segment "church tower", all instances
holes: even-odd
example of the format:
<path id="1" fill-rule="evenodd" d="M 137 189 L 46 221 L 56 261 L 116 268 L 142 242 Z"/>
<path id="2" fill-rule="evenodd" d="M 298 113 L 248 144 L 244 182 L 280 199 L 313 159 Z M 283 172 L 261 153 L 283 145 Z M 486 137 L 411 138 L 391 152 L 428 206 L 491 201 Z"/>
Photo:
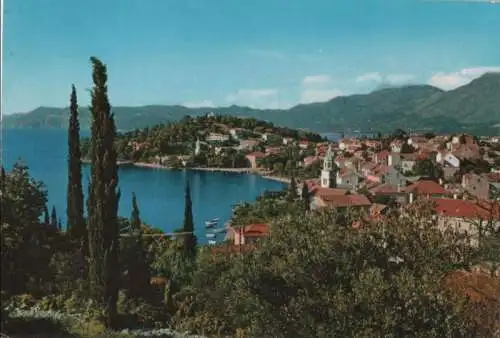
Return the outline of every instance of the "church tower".
<path id="1" fill-rule="evenodd" d="M 323 168 L 321 172 L 321 187 L 326 188 L 336 188 L 336 181 L 337 167 L 334 161 L 334 155 L 330 144 L 323 161 Z"/>

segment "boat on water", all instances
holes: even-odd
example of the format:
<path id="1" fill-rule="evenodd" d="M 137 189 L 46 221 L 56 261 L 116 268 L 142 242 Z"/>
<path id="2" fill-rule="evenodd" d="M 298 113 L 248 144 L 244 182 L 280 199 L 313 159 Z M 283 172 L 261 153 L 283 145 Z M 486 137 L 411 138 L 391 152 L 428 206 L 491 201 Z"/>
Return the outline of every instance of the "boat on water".
<path id="1" fill-rule="evenodd" d="M 217 224 L 217 222 L 210 221 L 206 221 L 205 223 L 205 227 L 208 228 L 212 228 L 216 226 Z"/>
<path id="2" fill-rule="evenodd" d="M 210 222 L 219 222 L 220 218 L 214 218 L 210 220 L 208 221 Z"/>
<path id="3" fill-rule="evenodd" d="M 216 243 L 216 241 L 214 240 L 210 240 L 207 242 L 211 245 L 215 245 Z"/>
<path id="4" fill-rule="evenodd" d="M 208 238 L 215 238 L 216 236 L 216 234 L 214 233 L 207 233 L 206 236 Z"/>

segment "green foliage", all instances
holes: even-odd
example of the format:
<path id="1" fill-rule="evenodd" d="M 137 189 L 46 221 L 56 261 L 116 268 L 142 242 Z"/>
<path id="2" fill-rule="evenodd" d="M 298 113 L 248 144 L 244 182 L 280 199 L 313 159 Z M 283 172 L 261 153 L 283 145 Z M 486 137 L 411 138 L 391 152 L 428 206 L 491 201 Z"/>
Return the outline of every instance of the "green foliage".
<path id="1" fill-rule="evenodd" d="M 437 164 L 433 161 L 429 159 L 424 159 L 416 162 L 415 167 L 414 165 L 413 172 L 417 175 L 432 178 L 441 178 L 444 176 L 443 169 Z"/>
<path id="2" fill-rule="evenodd" d="M 116 306 L 119 284 L 119 263 L 118 259 L 119 239 L 117 212 L 120 194 L 117 190 L 118 184 L 117 163 L 117 155 L 114 148 L 114 142 L 116 131 L 107 92 L 107 68 L 98 58 L 92 57 L 91 61 L 93 68 L 93 82 L 91 111 L 92 115 L 91 164 L 91 181 L 89 185 L 89 197 L 87 206 L 88 212 L 89 252 L 89 292 L 96 303 L 104 307 L 106 314 L 106 327 L 114 327 L 116 320 Z"/>
<path id="3" fill-rule="evenodd" d="M 186 233 L 191 233 L 183 235 L 183 250 L 184 258 L 188 261 L 193 261 L 196 255 L 196 251 L 197 239 L 194 233 L 194 224 L 192 208 L 192 204 L 190 186 L 189 182 L 187 179 L 185 190 L 185 201 L 184 222 L 182 231 Z"/>
<path id="4" fill-rule="evenodd" d="M 73 84 L 70 99 L 70 116 L 68 126 L 68 174 L 67 197 L 67 228 L 69 232 L 78 244 L 84 255 L 87 256 L 88 247 L 86 223 L 84 217 L 84 206 L 82 182 L 82 177 L 81 160 L 82 156 L 80 142 L 80 134 L 79 136 L 80 127 L 78 115 L 78 107 L 76 89 Z"/>
<path id="5" fill-rule="evenodd" d="M 122 238 L 121 261 L 123 273 L 123 286 L 127 291 L 127 295 L 131 300 L 146 299 L 150 299 L 151 295 L 150 277 L 151 276 L 147 259 L 147 254 L 143 238 L 143 232 L 141 225 L 140 215 L 135 193 L 132 194 L 132 212 L 130 220 L 130 226 L 129 237 Z"/>
<path id="6" fill-rule="evenodd" d="M 336 223 L 339 218 L 333 213 L 283 216 L 272 223 L 272 236 L 262 242 L 252 253 L 229 257 L 206 254 L 201 256 L 191 286 L 177 296 L 178 310 L 174 320 L 180 328 L 197 330 L 212 334 L 234 334 L 239 328 L 250 336 L 301 337 L 322 337 L 341 336 L 345 337 L 374 336 L 465 336 L 475 331 L 474 325 L 465 319 L 466 310 L 456 298 L 444 291 L 438 281 L 448 270 L 467 265 L 472 253 L 451 234 L 444 234 L 432 227 L 417 228 L 409 221 L 392 220 L 386 227 L 376 226 L 372 229 L 358 230 Z M 392 262 L 396 256 L 403 261 L 398 263 Z"/>

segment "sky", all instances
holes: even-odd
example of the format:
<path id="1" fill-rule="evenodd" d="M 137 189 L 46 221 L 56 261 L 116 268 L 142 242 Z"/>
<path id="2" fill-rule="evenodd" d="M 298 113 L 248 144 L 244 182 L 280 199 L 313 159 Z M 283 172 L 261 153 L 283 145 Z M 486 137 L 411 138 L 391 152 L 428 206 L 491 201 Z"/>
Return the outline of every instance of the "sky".
<path id="1" fill-rule="evenodd" d="M 262 108 L 286 108 L 301 103 L 325 101 L 337 96 L 369 92 L 383 85 L 399 85 L 426 83 L 448 90 L 467 83 L 487 71 L 500 71 L 500 5 L 477 0 L 471 2 L 406 0 L 98 0 L 73 1 L 60 0 L 4 0 L 4 42 L 2 112 L 6 114 L 29 111 L 39 106 L 68 107 L 71 85 L 77 86 L 80 105 L 88 105 L 91 76 L 90 56 L 96 56 L 108 66 L 110 102 L 115 106 L 132 106 L 166 104 L 180 104 L 192 107 L 228 106 L 234 104 Z"/>

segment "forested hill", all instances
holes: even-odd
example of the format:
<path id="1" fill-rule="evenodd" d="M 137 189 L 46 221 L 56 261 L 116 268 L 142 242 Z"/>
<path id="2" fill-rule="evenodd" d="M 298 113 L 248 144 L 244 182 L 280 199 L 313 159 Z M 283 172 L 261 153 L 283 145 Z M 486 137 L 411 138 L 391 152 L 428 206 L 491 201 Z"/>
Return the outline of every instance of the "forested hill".
<path id="1" fill-rule="evenodd" d="M 388 88 L 377 90 L 369 94 L 338 97 L 327 102 L 298 105 L 287 110 L 254 109 L 246 107 L 234 106 L 215 108 L 189 108 L 177 105 L 171 106 L 113 107 L 118 129 L 125 130 L 145 127 L 180 119 L 187 115 L 196 116 L 211 112 L 222 115 L 231 115 L 243 117 L 252 117 L 292 128 L 305 128 L 318 132 L 328 132 L 341 129 L 364 130 L 371 128 L 376 131 L 391 131 L 397 128 L 408 128 L 427 129 L 439 132 L 465 131 L 478 134 L 490 134 L 499 133 L 496 124 L 500 124 L 500 73 L 488 73 L 468 84 L 451 91 L 444 91 L 428 85 L 414 85 L 396 88 Z M 66 128 L 68 116 L 68 109 L 60 108 L 40 107 L 30 112 L 22 114 L 4 115 L 4 123 L 7 128 Z M 82 129 L 88 129 L 90 118 L 88 108 L 81 108 L 81 121 Z"/>

